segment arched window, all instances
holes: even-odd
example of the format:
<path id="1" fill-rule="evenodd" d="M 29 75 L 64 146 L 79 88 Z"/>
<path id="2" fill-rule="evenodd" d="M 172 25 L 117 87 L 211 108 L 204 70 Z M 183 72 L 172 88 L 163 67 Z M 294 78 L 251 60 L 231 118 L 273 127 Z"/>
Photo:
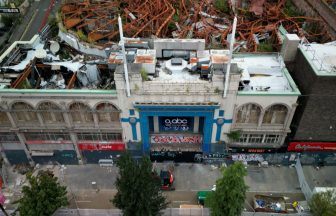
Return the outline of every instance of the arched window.
<path id="1" fill-rule="evenodd" d="M 119 112 L 116 107 L 109 103 L 101 103 L 97 105 L 97 109 L 96 107 L 99 122 L 114 122 L 119 121 Z"/>
<path id="2" fill-rule="evenodd" d="M 257 105 L 253 104 L 246 104 L 238 108 L 237 117 L 236 123 L 257 124 L 258 124 L 259 118 L 261 112 L 261 108 Z"/>
<path id="3" fill-rule="evenodd" d="M 11 124 L 6 112 L 1 110 L 0 111 L 0 126 L 10 126 Z"/>
<path id="4" fill-rule="evenodd" d="M 25 123 L 23 124 L 34 122 L 38 122 L 38 120 L 37 115 L 32 106 L 24 102 L 17 102 L 12 105 L 12 110 L 15 118 L 18 122 L 19 123 Z"/>
<path id="5" fill-rule="evenodd" d="M 263 119 L 263 123 L 266 124 L 284 124 L 285 122 L 288 110 L 286 106 L 279 104 L 275 105 L 273 105 L 266 110 Z"/>
<path id="6" fill-rule="evenodd" d="M 43 102 L 38 106 L 38 110 L 39 110 L 44 122 L 47 123 L 55 123 L 64 122 L 64 117 L 63 119 L 62 111 L 58 106 L 53 103 L 49 102 Z"/>
<path id="7" fill-rule="evenodd" d="M 92 123 L 93 121 L 93 116 L 90 107 L 84 104 L 79 102 L 76 102 L 70 105 L 70 112 L 72 119 L 73 123 Z"/>

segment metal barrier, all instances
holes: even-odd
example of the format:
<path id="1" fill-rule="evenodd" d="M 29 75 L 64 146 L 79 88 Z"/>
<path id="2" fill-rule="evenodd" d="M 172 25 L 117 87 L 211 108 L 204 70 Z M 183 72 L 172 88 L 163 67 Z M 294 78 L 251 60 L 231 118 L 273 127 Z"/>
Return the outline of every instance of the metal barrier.
<path id="1" fill-rule="evenodd" d="M 296 168 L 297 173 L 301 190 L 305 197 L 308 202 L 311 198 L 313 194 L 313 193 L 306 180 L 304 174 L 301 164 L 300 159 L 299 157 L 296 162 L 295 168 Z"/>

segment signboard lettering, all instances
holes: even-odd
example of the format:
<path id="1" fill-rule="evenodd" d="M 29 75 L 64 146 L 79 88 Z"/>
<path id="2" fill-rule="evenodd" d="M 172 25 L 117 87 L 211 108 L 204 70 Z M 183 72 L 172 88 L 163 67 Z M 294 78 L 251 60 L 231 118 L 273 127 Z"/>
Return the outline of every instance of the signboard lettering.
<path id="1" fill-rule="evenodd" d="M 291 142 L 288 147 L 288 151 L 300 151 L 298 152 L 305 151 L 336 151 L 336 142 Z"/>
<path id="2" fill-rule="evenodd" d="M 202 136 L 198 135 L 186 135 L 180 134 L 182 135 L 152 135 L 151 138 L 151 143 L 157 144 L 172 143 L 193 143 L 197 144 L 202 143 Z"/>
<path id="3" fill-rule="evenodd" d="M 19 8 L 0 8 L 0 13 L 20 13 L 20 12 Z"/>
<path id="4" fill-rule="evenodd" d="M 264 153 L 267 151 L 264 149 L 248 149 L 248 152 L 251 153 Z"/>
<path id="5" fill-rule="evenodd" d="M 108 151 L 113 151 L 124 150 L 125 148 L 125 144 L 123 143 L 108 143 L 110 144 L 103 143 L 105 144 L 99 143 L 88 143 L 84 142 L 86 143 L 79 143 L 78 146 L 80 150 L 85 150 Z"/>
<path id="6" fill-rule="evenodd" d="M 192 130 L 192 126 L 193 118 L 189 117 L 159 117 L 160 119 L 160 127 L 162 131 L 188 131 Z"/>

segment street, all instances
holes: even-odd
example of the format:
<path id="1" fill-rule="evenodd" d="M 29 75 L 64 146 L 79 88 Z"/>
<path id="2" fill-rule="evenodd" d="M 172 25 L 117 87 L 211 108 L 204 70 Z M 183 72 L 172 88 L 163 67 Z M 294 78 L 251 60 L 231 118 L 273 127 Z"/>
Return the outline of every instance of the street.
<path id="1" fill-rule="evenodd" d="M 83 166 L 66 166 L 63 176 L 58 177 L 65 182 L 69 189 L 71 200 L 70 208 L 98 208 L 96 209 L 112 208 L 113 206 L 110 200 L 117 191 L 114 184 L 117 175 L 117 171 L 116 167 L 100 167 L 97 165 L 87 165 Z M 257 166 L 248 166 L 248 174 L 245 178 L 246 183 L 249 187 L 245 204 L 245 208 L 251 210 L 252 199 L 255 194 L 278 195 L 288 197 L 288 204 L 295 200 L 304 200 L 304 197 L 300 190 L 295 168 L 283 167 L 275 167 L 261 168 Z M 164 194 L 169 202 L 169 207 L 173 208 L 177 208 L 182 204 L 197 204 L 197 200 L 196 195 L 198 190 L 210 190 L 220 176 L 220 170 L 216 167 L 208 165 L 198 164 L 181 164 L 175 166 L 173 171 L 175 179 L 174 185 L 176 191 L 165 191 Z M 156 170 L 169 168 L 172 165 L 168 163 L 156 163 Z M 92 182 L 96 182 L 96 186 L 92 186 Z"/>
<path id="2" fill-rule="evenodd" d="M 55 14 L 60 7 L 62 1 L 55 1 L 54 5 L 50 5 L 53 0 L 42 0 L 38 1 L 32 1 L 30 6 L 27 11 L 27 12 L 23 17 L 22 22 L 16 26 L 13 26 L 13 31 L 11 35 L 5 34 L 0 38 L 0 44 L 4 44 L 6 39 L 9 35 L 8 43 L 4 45 L 3 50 L 7 49 L 13 42 L 18 41 L 25 41 L 30 40 L 36 33 L 37 35 L 39 30 L 45 22 L 43 20 L 48 21 L 47 13 L 50 6 L 52 10 L 50 14 Z"/>

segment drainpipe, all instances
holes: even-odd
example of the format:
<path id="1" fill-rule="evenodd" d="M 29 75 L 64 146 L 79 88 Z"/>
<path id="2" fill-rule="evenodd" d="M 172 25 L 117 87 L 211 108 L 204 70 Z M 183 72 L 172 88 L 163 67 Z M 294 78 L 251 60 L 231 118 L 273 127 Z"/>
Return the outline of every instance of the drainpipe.
<path id="1" fill-rule="evenodd" d="M 124 40 L 123 33 L 122 23 L 120 15 L 118 17 L 118 21 L 119 29 L 120 39 L 122 50 L 123 59 L 124 73 L 126 84 L 126 89 L 127 97 L 130 97 L 130 92 L 129 79 L 128 75 L 127 62 L 125 52 Z"/>
<path id="2" fill-rule="evenodd" d="M 235 15 L 233 25 L 231 38 L 230 43 L 230 44 L 229 61 L 227 67 L 225 78 L 224 94 L 223 97 L 225 98 L 227 95 L 228 86 L 229 82 L 229 76 L 231 64 L 232 59 L 233 47 L 235 41 L 235 37 L 237 22 L 237 18 Z"/>

